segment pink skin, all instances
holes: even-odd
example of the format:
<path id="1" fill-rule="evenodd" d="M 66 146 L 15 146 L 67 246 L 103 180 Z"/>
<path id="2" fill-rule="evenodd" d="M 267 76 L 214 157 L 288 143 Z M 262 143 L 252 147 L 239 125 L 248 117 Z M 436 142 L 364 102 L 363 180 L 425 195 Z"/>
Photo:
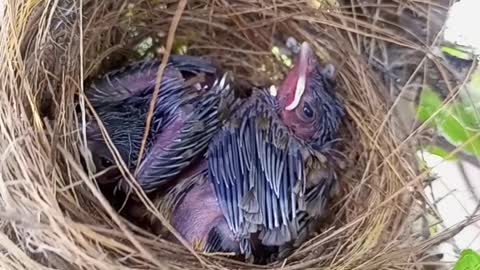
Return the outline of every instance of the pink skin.
<path id="1" fill-rule="evenodd" d="M 317 61 L 314 53 L 309 46 L 303 45 L 299 56 L 294 67 L 293 67 L 280 87 L 278 93 L 277 97 L 281 110 L 280 116 L 287 127 L 294 131 L 295 134 L 302 139 L 306 140 L 311 139 L 315 132 L 312 125 L 312 120 L 305 119 L 303 111 L 305 105 L 305 101 L 312 99 L 312 92 L 310 86 L 309 88 L 311 74 L 318 62 Z M 305 90 L 297 107 L 290 111 L 285 108 L 293 102 L 296 91 L 298 79 L 302 73 L 305 74 Z"/>
<path id="2" fill-rule="evenodd" d="M 227 250 L 232 251 L 238 251 L 238 244 L 235 240 L 227 224 L 219 205 L 212 187 L 208 180 L 194 186 L 188 193 L 183 201 L 175 208 L 172 220 L 172 224 L 178 231 L 189 243 L 193 244 L 200 241 L 205 244 L 210 231 L 215 228 L 222 238 L 222 247 Z"/>
<path id="3" fill-rule="evenodd" d="M 182 203 L 179 204 L 175 210 L 175 214 L 173 217 L 173 224 L 188 242 L 192 243 L 196 240 L 200 240 L 205 241 L 210 230 L 216 226 L 218 220 L 223 219 L 222 213 L 219 208 L 215 196 L 211 193 L 211 189 L 208 182 L 194 187 L 190 190 Z"/>

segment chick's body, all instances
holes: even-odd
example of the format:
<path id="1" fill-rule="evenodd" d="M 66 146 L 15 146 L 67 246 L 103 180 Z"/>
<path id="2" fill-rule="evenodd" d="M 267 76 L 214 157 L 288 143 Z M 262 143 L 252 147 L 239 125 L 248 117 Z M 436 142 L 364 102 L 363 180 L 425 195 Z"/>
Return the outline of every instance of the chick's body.
<path id="1" fill-rule="evenodd" d="M 109 73 L 99 80 L 95 81 L 86 93 L 123 160 L 131 170 L 138 169 L 137 179 L 143 189 L 148 192 L 155 190 L 164 183 L 175 178 L 196 160 L 204 156 L 209 141 L 221 122 L 223 108 L 227 106 L 231 92 L 226 77 L 221 77 L 220 70 L 209 61 L 200 57 L 175 55 L 170 58 L 162 78 L 159 94 L 154 111 L 145 152 L 140 163 L 138 161 L 148 113 L 160 62 L 156 60 L 143 61 Z M 105 142 L 98 123 L 92 120 L 87 125 L 87 137 L 89 149 L 93 152 L 93 159 L 98 171 L 115 163 L 114 159 Z"/>

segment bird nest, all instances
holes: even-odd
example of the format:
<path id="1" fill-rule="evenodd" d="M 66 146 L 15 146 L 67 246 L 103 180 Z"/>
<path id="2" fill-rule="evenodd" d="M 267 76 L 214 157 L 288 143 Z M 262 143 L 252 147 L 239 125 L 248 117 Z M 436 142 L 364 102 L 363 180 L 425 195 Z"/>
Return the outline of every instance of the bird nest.
<path id="1" fill-rule="evenodd" d="M 2 158 L 0 190 L 2 256 L 0 260 L 3 269 L 43 269 L 48 266 L 57 269 L 123 269 L 182 268 L 196 269 L 201 267 L 253 269 L 266 267 L 234 260 L 223 254 L 202 254 L 157 235 L 119 214 L 107 194 L 103 194 L 92 173 L 83 169 L 85 132 L 81 127 L 91 109 L 83 94 L 90 80 L 122 65 L 146 57 L 159 57 L 174 50 L 210 57 L 234 74 L 239 90 L 278 82 L 288 69 L 272 52 L 272 47 L 281 48 L 288 37 L 309 42 L 321 59 L 334 64 L 337 69 L 338 93 L 345 104 L 347 115 L 341 130 L 341 150 L 347 158 L 339 175 L 340 191 L 329 203 L 329 214 L 319 225 L 319 232 L 283 260 L 269 263 L 268 267 L 348 269 L 410 268 L 435 241 L 421 239 L 411 225 L 422 212 L 418 210 L 424 176 L 419 170 L 413 146 L 415 135 L 407 136 L 398 131 L 396 114 L 390 108 L 392 101 L 384 71 L 374 68 L 380 52 L 395 47 L 425 56 L 422 42 L 411 38 L 410 32 L 401 27 L 400 8 L 417 21 L 408 25 L 425 25 L 428 17 L 427 10 L 440 7 L 439 3 L 432 6 L 426 1 L 411 1 L 407 5 L 400 1 L 347 1 L 329 5 L 335 1 L 190 1 L 183 7 L 186 1 L 147 1 L 141 0 L 119 1 L 32 1 L 21 1 L 6 1 L 5 15 L 1 22 L 1 63 L 0 74 L 2 83 L 0 120 Z M 166 222 L 155 208 L 147 207 L 159 222 Z"/>

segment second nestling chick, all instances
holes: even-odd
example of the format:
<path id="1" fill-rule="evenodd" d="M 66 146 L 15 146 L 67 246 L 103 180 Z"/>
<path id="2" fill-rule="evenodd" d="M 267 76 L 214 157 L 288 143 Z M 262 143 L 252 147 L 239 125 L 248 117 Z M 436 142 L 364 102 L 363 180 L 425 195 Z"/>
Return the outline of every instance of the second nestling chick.
<path id="1" fill-rule="evenodd" d="M 148 137 L 144 155 L 139 157 L 149 109 L 155 86 L 157 74 L 160 64 L 160 60 L 149 60 L 135 63 L 118 70 L 110 72 L 100 79 L 93 82 L 86 93 L 123 161 L 132 172 L 137 171 L 136 179 L 145 192 L 154 191 L 164 184 L 169 184 L 197 160 L 203 158 L 210 140 L 220 125 L 227 109 L 234 98 L 233 90 L 229 85 L 229 76 L 221 74 L 220 69 L 209 60 L 201 57 L 181 55 L 172 55 L 169 60 L 163 75 Z M 87 126 L 87 138 L 97 172 L 115 164 L 115 159 L 108 147 L 97 122 L 92 119 Z M 128 188 L 120 175 L 113 176 L 109 173 L 107 181 L 117 181 L 124 190 Z"/>

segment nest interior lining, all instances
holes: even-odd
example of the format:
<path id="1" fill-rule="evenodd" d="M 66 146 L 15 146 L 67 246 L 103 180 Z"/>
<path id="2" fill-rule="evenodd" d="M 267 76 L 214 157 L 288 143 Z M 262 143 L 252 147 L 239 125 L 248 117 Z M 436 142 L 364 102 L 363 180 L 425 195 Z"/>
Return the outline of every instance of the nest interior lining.
<path id="1" fill-rule="evenodd" d="M 1 31 L 17 42 L 10 45 L 21 53 L 4 50 L 1 55 L 11 64 L 1 71 L 7 91 L 1 94 L 2 104 L 7 104 L 2 110 L 2 148 L 7 154 L 1 175 L 4 180 L 0 187 L 1 206 L 18 218 L 8 218 L 2 224 L 5 239 L 10 246 L 19 243 L 0 263 L 14 268 L 39 269 L 42 265 L 65 269 L 119 269 L 163 267 L 172 268 L 225 267 L 250 269 L 254 266 L 219 256 L 196 254 L 140 228 L 117 214 L 98 190 L 90 174 L 82 170 L 82 117 L 77 118 L 76 108 L 87 115 L 88 107 L 82 95 L 82 87 L 87 87 L 91 78 L 149 54 L 157 58 L 166 38 L 178 4 L 172 1 L 95 1 L 86 0 L 54 3 L 26 1 L 26 5 L 10 5 L 8 19 L 17 24 Z M 418 193 L 408 191 L 406 186 L 420 181 L 411 143 L 403 143 L 395 129 L 395 117 L 390 117 L 385 83 L 372 69 L 362 48 L 374 41 L 380 48 L 386 44 L 412 44 L 409 40 L 398 35 L 399 28 L 385 22 L 382 29 L 360 12 L 374 12 L 374 7 L 369 6 L 367 11 L 352 9 L 345 5 L 331 9 L 315 9 L 312 4 L 278 1 L 248 1 L 190 1 L 183 12 L 175 34 L 176 44 L 186 44 L 189 54 L 209 56 L 234 73 L 244 89 L 278 82 L 287 69 L 270 54 L 272 44 L 285 41 L 288 36 L 309 41 L 324 60 L 334 64 L 338 71 L 338 90 L 347 108 L 347 117 L 342 132 L 342 150 L 347 158 L 346 168 L 340 173 L 340 194 L 331 204 L 331 215 L 320 227 L 319 234 L 300 247 L 286 260 L 268 266 L 293 269 L 309 267 L 325 267 L 329 269 L 372 268 L 410 263 L 427 248 L 424 242 L 415 240 L 406 224 Z M 149 37 L 152 41 L 152 48 L 139 56 L 137 45 Z M 396 1 L 383 1 L 386 11 L 395 10 Z M 425 1 L 414 1 L 416 5 L 423 5 Z M 4 41 L 1 48 L 9 48 Z"/>

